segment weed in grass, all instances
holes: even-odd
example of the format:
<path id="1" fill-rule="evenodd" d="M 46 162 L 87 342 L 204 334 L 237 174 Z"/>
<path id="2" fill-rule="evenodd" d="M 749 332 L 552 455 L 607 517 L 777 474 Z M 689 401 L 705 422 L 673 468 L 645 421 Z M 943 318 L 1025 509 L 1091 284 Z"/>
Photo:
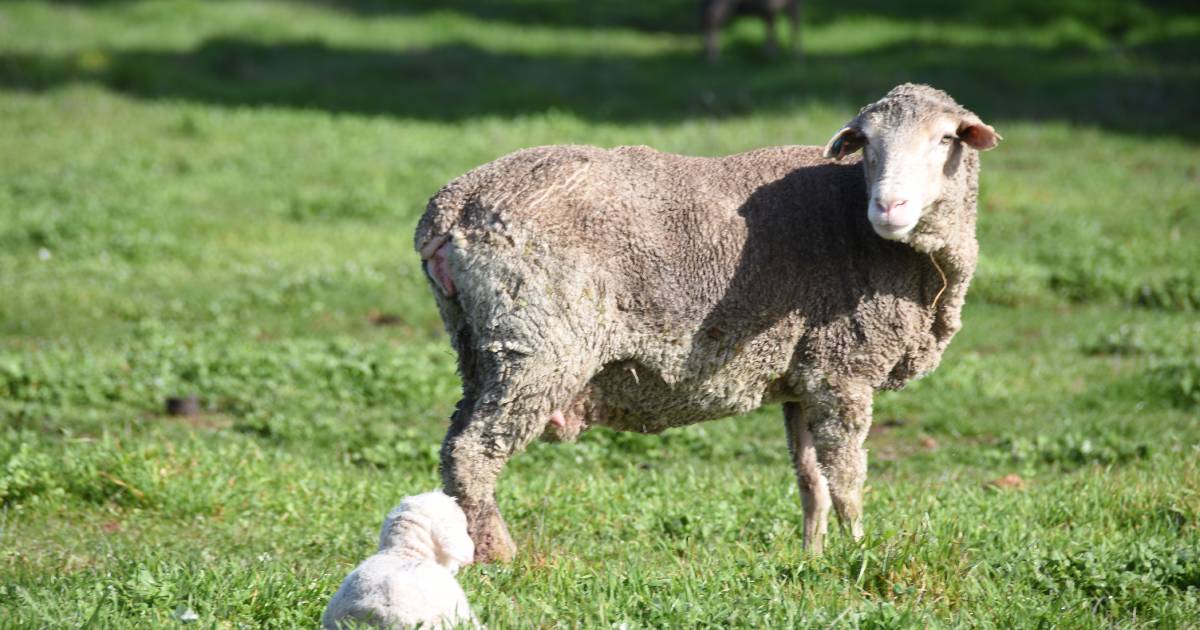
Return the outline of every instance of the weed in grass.
<path id="1" fill-rule="evenodd" d="M 1164 400 L 1183 409 L 1193 409 L 1200 406 L 1200 358 L 1193 358 L 1162 362 L 1146 370 L 1140 377 L 1148 398 L 1152 400 Z"/>

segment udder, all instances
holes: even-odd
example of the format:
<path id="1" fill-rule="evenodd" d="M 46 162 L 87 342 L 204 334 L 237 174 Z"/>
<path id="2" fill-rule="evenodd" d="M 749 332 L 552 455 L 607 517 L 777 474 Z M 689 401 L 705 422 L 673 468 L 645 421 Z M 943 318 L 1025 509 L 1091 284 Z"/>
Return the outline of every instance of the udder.
<path id="1" fill-rule="evenodd" d="M 594 422 L 595 418 L 589 418 L 588 406 L 582 397 L 569 406 L 553 410 L 547 419 L 541 438 L 546 441 L 553 442 L 572 442 Z"/>

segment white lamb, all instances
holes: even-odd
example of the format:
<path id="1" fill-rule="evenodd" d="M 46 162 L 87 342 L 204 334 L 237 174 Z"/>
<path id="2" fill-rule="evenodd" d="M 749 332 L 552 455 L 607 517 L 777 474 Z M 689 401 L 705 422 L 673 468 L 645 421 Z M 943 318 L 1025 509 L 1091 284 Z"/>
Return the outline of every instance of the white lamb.
<path id="1" fill-rule="evenodd" d="M 367 559 L 348 575 L 332 598 L 322 618 L 322 626 L 328 630 L 340 630 L 358 625 L 367 625 L 380 628 L 450 628 L 460 626 L 479 627 L 465 594 L 454 577 L 460 566 L 473 562 L 474 546 L 468 534 L 466 517 L 454 500 L 439 490 L 407 498 L 385 518 L 381 532 L 379 552 Z"/>

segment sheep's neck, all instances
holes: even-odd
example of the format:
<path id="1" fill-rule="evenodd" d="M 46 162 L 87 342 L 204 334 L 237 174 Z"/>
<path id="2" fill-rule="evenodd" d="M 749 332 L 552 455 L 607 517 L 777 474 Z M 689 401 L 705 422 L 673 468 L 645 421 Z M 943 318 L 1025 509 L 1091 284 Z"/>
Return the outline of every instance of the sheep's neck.
<path id="1" fill-rule="evenodd" d="M 928 306 L 932 320 L 932 331 L 943 347 L 960 327 L 960 314 L 970 280 L 974 273 L 977 260 L 978 245 L 975 238 L 974 199 L 969 199 L 970 206 L 960 220 L 966 224 L 952 226 L 941 246 L 927 253 L 935 280 L 934 292 Z"/>
<path id="2" fill-rule="evenodd" d="M 380 550 L 383 552 L 398 558 L 406 560 L 421 561 L 431 561 L 436 560 L 436 554 L 431 541 L 428 536 L 424 536 L 420 539 L 414 540 L 410 538 L 399 544 Z"/>

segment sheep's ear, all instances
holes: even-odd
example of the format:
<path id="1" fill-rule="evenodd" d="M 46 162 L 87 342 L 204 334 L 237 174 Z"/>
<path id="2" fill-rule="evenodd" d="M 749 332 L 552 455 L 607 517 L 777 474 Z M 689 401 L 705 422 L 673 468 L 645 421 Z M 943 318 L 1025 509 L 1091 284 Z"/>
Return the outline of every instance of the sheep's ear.
<path id="1" fill-rule="evenodd" d="M 840 130 L 829 140 L 824 149 L 824 158 L 838 160 L 859 150 L 865 145 L 866 139 L 860 128 L 852 122 Z"/>
<path id="2" fill-rule="evenodd" d="M 466 531 L 456 532 L 450 532 L 441 527 L 435 534 L 435 541 L 444 555 L 461 565 L 472 564 L 474 557 L 474 544 Z"/>
<path id="3" fill-rule="evenodd" d="M 981 151 L 989 150 L 997 146 L 1002 137 L 991 126 L 984 123 L 975 114 L 967 114 L 960 122 L 957 132 L 958 137 L 965 143 L 975 149 Z"/>

